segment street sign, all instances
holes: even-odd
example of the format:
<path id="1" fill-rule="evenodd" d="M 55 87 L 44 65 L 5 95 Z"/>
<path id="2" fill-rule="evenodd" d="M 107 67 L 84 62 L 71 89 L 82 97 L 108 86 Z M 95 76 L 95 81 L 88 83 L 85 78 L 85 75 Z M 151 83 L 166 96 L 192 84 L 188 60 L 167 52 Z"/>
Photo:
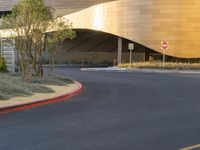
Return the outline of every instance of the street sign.
<path id="1" fill-rule="evenodd" d="M 129 62 L 131 65 L 132 61 L 132 50 L 134 50 L 134 43 L 130 43 L 129 42 L 128 47 L 130 51 L 130 62 Z"/>
<path id="2" fill-rule="evenodd" d="M 134 43 L 129 43 L 128 46 L 129 50 L 134 50 Z"/>
<path id="3" fill-rule="evenodd" d="M 161 49 L 166 50 L 168 49 L 169 45 L 170 44 L 166 41 L 162 41 L 161 44 Z"/>
<path id="4" fill-rule="evenodd" d="M 169 43 L 166 41 L 161 41 L 161 49 L 163 52 L 163 69 L 165 69 L 165 50 L 167 50 L 169 46 Z"/>

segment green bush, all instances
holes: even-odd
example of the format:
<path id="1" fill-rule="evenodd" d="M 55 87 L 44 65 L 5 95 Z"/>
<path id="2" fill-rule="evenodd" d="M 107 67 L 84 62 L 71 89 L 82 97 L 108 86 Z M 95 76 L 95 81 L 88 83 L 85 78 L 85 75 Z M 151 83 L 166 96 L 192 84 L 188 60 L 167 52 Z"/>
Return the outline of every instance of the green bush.
<path id="1" fill-rule="evenodd" d="M 0 73 L 4 73 L 7 72 L 7 67 L 6 62 L 4 58 L 5 57 L 0 57 Z"/>

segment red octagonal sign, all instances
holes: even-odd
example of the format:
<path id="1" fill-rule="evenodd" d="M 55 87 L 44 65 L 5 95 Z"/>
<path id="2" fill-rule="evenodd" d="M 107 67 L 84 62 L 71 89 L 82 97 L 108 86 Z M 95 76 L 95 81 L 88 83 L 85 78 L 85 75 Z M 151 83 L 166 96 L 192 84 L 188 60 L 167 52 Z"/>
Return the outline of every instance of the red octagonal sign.
<path id="1" fill-rule="evenodd" d="M 162 41 L 161 44 L 161 49 L 165 49 L 164 50 L 168 49 L 168 42 L 166 41 Z"/>

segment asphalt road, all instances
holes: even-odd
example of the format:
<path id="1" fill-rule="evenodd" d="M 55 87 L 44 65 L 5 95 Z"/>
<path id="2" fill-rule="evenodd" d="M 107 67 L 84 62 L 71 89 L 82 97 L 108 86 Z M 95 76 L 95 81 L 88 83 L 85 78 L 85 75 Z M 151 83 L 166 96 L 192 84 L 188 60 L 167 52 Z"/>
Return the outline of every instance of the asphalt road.
<path id="1" fill-rule="evenodd" d="M 71 99 L 72 100 L 16 112 L 0 116 L 0 150 L 176 150 L 188 146 L 200 143 L 200 75 L 169 74 L 147 73 L 133 73 L 101 72 L 82 72 L 77 68 L 57 68 L 56 72 L 70 77 L 83 83 L 84 87 L 84 91 L 79 95 Z"/>

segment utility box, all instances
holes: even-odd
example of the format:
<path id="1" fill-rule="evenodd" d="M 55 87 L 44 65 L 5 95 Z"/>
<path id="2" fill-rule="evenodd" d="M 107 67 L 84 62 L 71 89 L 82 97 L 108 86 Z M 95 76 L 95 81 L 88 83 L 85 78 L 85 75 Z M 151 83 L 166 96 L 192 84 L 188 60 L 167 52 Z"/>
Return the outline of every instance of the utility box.
<path id="1" fill-rule="evenodd" d="M 6 63 L 8 71 L 14 73 L 15 71 L 15 66 L 16 68 L 15 63 L 15 41 L 13 39 L 9 39 L 5 38 L 7 39 L 1 39 L 1 56 L 5 58 Z"/>

